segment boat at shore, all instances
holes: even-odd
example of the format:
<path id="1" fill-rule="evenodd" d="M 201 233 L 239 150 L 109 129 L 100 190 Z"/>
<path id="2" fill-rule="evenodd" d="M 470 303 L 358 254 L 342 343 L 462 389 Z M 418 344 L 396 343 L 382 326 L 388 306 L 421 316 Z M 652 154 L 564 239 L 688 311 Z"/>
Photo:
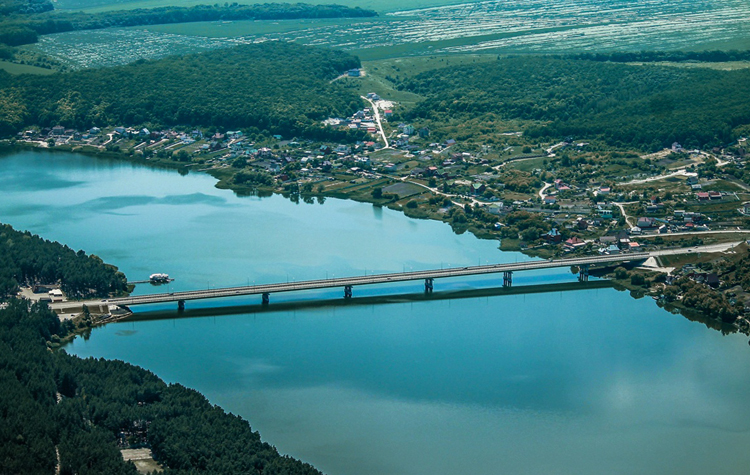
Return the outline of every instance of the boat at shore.
<path id="1" fill-rule="evenodd" d="M 171 281 L 168 274 L 164 273 L 154 273 L 149 276 L 149 282 L 153 284 L 169 283 Z"/>

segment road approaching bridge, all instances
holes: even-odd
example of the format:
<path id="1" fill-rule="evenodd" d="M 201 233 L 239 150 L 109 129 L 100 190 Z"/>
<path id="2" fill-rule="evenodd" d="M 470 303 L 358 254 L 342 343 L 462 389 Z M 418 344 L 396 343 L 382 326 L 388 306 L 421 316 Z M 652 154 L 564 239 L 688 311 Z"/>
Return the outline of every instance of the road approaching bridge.
<path id="1" fill-rule="evenodd" d="M 122 306 L 178 302 L 179 309 L 183 309 L 186 301 L 193 300 L 254 295 L 261 295 L 263 304 L 268 304 L 272 293 L 332 288 L 344 288 L 344 298 L 351 298 L 354 286 L 392 283 L 408 281 L 423 280 L 426 292 L 432 292 L 435 279 L 490 274 L 503 273 L 503 286 L 508 287 L 512 285 L 512 272 L 577 266 L 580 270 L 578 279 L 582 281 L 588 280 L 589 265 L 612 265 L 621 263 L 643 261 L 658 254 L 656 253 L 630 253 L 625 254 L 531 261 L 519 263 L 496 264 L 394 273 L 281 283 L 211 289 L 133 296 L 109 299 L 107 303 Z"/>

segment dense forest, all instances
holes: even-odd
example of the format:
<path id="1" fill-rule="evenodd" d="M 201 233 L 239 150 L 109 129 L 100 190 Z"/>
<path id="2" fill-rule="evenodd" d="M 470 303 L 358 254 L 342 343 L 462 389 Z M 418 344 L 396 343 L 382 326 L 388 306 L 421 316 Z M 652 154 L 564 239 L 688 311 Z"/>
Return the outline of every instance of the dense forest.
<path id="1" fill-rule="evenodd" d="M 119 450 L 123 447 L 150 447 L 156 460 L 166 467 L 164 474 L 320 474 L 312 466 L 279 454 L 275 448 L 263 442 L 246 421 L 211 404 L 199 393 L 179 385 L 168 385 L 152 373 L 124 362 L 90 358 L 85 360 L 68 355 L 63 351 L 49 352 L 50 342 L 64 336 L 66 330 L 44 304 L 31 305 L 24 301 L 13 299 L 0 312 L 0 413 L 0 474 L 53 474 L 58 461 L 55 449 L 59 452 L 59 474 L 137 474 L 132 462 L 124 462 Z"/>
<path id="2" fill-rule="evenodd" d="M 434 129 L 440 124 L 496 114 L 507 120 L 527 120 L 526 135 L 532 138 L 546 138 L 557 140 L 570 136 L 591 139 L 599 137 L 612 145 L 650 150 L 662 149 L 676 141 L 689 148 L 722 145 L 747 132 L 750 121 L 750 70 L 720 71 L 704 68 L 684 68 L 649 65 L 644 66 L 546 57 L 500 58 L 494 62 L 451 67 L 426 72 L 402 81 L 399 88 L 426 96 L 407 117 L 413 120 L 431 121 Z"/>
<path id="3" fill-rule="evenodd" d="M 75 251 L 58 243 L 45 240 L 28 232 L 18 232 L 8 225 L 0 224 L 0 299 L 15 295 L 19 285 L 48 284 L 61 283 L 61 289 L 71 298 L 107 297 L 127 290 L 127 283 L 125 275 L 118 271 L 116 267 L 105 263 L 96 255 L 88 255 L 83 251 Z"/>
<path id="4" fill-rule="evenodd" d="M 354 92 L 330 81 L 345 71 L 360 65 L 359 59 L 339 51 L 279 42 L 267 42 L 191 55 L 138 62 L 125 66 L 56 74 L 49 76 L 14 76 L 0 71 L 0 136 L 8 136 L 30 125 L 48 126 L 61 125 L 82 130 L 92 126 L 121 125 L 130 126 L 147 125 L 151 128 L 180 125 L 213 126 L 231 129 L 252 128 L 271 134 L 338 140 L 362 139 L 362 133 L 343 131 L 323 126 L 320 121 L 328 117 L 349 115 L 361 107 L 361 100 Z"/>
<path id="5" fill-rule="evenodd" d="M 301 3 L 274 3 L 250 5 L 230 4 L 199 5 L 190 7 L 173 6 L 149 9 L 140 9 L 102 12 L 93 14 L 80 12 L 76 13 L 49 12 L 51 3 L 31 0 L 27 2 L 11 2 L 7 4 L 0 4 L 0 12 L 5 11 L 6 15 L 0 15 L 0 42 L 12 46 L 35 43 L 40 35 L 80 30 L 101 29 L 111 27 L 125 27 L 145 25 L 211 21 L 298 19 L 303 18 L 344 18 L 377 16 L 376 12 L 359 8 L 351 8 L 339 5 L 312 5 Z"/>
<path id="6" fill-rule="evenodd" d="M 40 13 L 53 10 L 54 8 L 53 4 L 48 0 L 0 0 L 0 17 L 16 14 L 31 14 Z"/>
<path id="7" fill-rule="evenodd" d="M 746 61 L 750 60 L 750 51 L 729 50 L 729 51 L 712 50 L 710 51 L 651 51 L 629 52 L 583 53 L 565 56 L 556 56 L 557 58 L 570 59 L 599 61 L 600 62 L 620 62 L 624 63 L 631 62 L 715 62 Z"/>

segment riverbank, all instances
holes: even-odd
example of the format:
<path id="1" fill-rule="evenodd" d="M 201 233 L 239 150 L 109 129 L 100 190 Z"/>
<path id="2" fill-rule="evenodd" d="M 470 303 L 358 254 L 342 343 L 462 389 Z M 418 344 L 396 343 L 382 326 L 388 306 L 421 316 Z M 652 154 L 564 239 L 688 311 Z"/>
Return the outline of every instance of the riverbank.
<path id="1" fill-rule="evenodd" d="M 233 190 L 238 196 L 269 196 L 277 194 L 296 202 L 302 201 L 323 203 L 327 197 L 369 203 L 398 211 L 411 218 L 441 221 L 447 223 L 456 235 L 468 232 L 481 239 L 497 240 L 502 251 L 519 251 L 528 256 L 546 258 L 558 256 L 562 253 L 560 246 L 545 244 L 527 246 L 522 239 L 509 237 L 501 238 L 502 226 L 498 229 L 497 222 L 485 223 L 488 213 L 484 210 L 460 206 L 435 196 L 426 186 L 413 191 L 417 194 L 405 195 L 374 192 L 396 184 L 406 184 L 401 180 L 383 176 L 375 180 L 346 180 L 348 176 L 339 174 L 332 180 L 320 180 L 309 186 L 300 187 L 297 182 L 289 182 L 276 186 L 238 184 L 235 180 L 237 170 L 229 166 L 200 168 L 164 159 L 151 159 L 88 147 L 80 148 L 60 146 L 48 150 L 68 153 L 72 151 L 100 158 L 130 162 L 151 167 L 175 170 L 184 175 L 192 171 L 206 172 L 216 180 L 216 188 Z M 697 241 L 680 236 L 681 242 L 671 244 L 695 245 Z M 568 255 L 581 255 L 585 249 L 577 249 Z M 24 143 L 20 149 L 37 149 Z M 735 234 L 729 237 L 735 239 Z"/>

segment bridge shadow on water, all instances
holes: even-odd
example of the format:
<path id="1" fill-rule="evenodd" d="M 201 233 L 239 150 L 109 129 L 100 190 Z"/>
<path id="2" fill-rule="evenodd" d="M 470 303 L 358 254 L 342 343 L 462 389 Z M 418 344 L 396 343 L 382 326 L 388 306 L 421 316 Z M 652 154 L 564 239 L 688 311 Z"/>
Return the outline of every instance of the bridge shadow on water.
<path id="1" fill-rule="evenodd" d="M 595 280 L 587 282 L 573 282 L 552 284 L 526 285 L 506 288 L 502 287 L 462 290 L 442 291 L 374 296 L 354 297 L 347 299 L 341 297 L 316 300 L 308 300 L 280 302 L 266 305 L 259 304 L 247 305 L 221 306 L 187 309 L 180 311 L 176 309 L 148 311 L 135 313 L 120 321 L 134 321 L 181 318 L 188 318 L 267 313 L 345 307 L 384 305 L 402 303 L 441 300 L 453 300 L 512 295 L 560 292 L 564 291 L 587 290 L 614 287 L 610 280 Z"/>

